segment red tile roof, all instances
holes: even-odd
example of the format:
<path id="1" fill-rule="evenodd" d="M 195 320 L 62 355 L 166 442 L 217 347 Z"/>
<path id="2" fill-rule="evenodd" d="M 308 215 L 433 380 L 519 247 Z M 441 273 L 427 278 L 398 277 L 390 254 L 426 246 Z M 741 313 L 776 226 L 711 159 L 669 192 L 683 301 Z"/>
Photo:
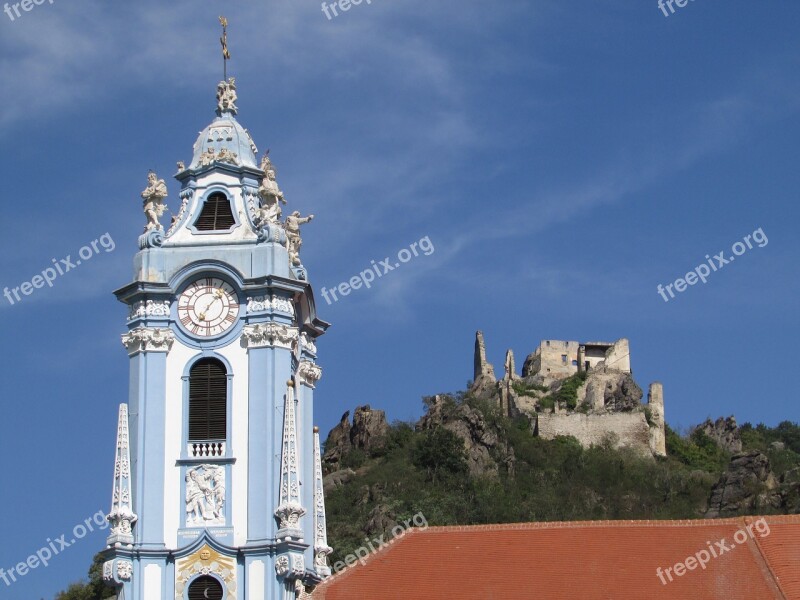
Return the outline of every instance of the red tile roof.
<path id="1" fill-rule="evenodd" d="M 800 515 L 708 520 L 674 521 L 619 521 L 536 523 L 459 527 L 432 527 L 412 530 L 370 556 L 363 563 L 347 568 L 318 586 L 312 596 L 316 600 L 411 600 L 420 599 L 477 600 L 649 600 L 654 599 L 687 600 L 800 600 Z"/>

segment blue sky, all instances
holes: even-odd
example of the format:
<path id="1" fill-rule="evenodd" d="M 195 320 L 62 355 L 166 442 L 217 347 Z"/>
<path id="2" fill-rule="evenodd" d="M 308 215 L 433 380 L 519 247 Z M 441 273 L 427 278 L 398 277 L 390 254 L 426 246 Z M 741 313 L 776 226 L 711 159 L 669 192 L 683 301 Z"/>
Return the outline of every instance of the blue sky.
<path id="1" fill-rule="evenodd" d="M 130 281 L 137 237 L 144 223 L 139 195 L 148 169 L 172 174 L 176 160 L 188 160 L 197 133 L 213 118 L 215 85 L 221 77 L 217 16 L 223 11 L 230 21 L 231 71 L 238 79 L 240 118 L 261 149 L 269 148 L 290 207 L 318 217 L 304 228 L 303 259 L 315 287 L 332 287 L 427 235 L 436 249 L 329 306 L 317 295 L 320 315 L 334 325 L 319 343 L 324 376 L 317 393 L 317 423 L 327 432 L 345 411 L 365 402 L 387 410 L 390 419 L 417 419 L 423 395 L 461 389 L 471 377 L 474 332 L 484 330 L 491 361 L 500 369 L 506 348 L 514 348 L 519 368 L 541 339 L 631 339 L 633 372 L 643 387 L 655 379 L 664 382 L 667 421 L 683 428 L 709 417 L 733 414 L 742 422 L 800 420 L 792 356 L 798 329 L 798 220 L 800 93 L 796 4 L 698 0 L 665 18 L 654 1 L 482 2 L 372 0 L 328 21 L 316 1 L 121 3 L 54 0 L 12 21 L 0 12 L 2 173 L 4 203 L 0 287 L 14 287 L 107 232 L 116 244 L 13 305 L 0 296 L 0 328 L 5 365 L 1 391 L 0 452 L 5 458 L 0 510 L 0 567 L 9 568 L 99 510 L 109 508 L 117 404 L 127 399 L 127 358 L 119 339 L 127 313 L 110 292 Z M 82 576 L 106 533 L 95 533 L 9 588 L 0 582 L 0 599 L 50 598 L 57 589 Z M 656 291 L 741 240 L 760 227 L 769 241 L 665 303 Z M 176 181 L 168 180 L 174 205 Z"/>

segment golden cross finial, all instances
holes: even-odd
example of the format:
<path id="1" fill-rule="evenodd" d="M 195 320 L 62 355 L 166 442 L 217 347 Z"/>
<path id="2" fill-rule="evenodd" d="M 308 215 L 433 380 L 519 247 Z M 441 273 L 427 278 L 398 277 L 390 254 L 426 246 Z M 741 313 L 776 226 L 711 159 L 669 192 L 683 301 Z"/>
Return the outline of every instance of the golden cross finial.
<path id="1" fill-rule="evenodd" d="M 227 61 L 230 60 L 231 56 L 228 49 L 227 40 L 227 29 L 228 21 L 224 16 L 220 16 L 219 21 L 222 26 L 223 30 L 223 34 L 220 40 L 222 46 L 222 50 L 224 65 L 224 75 L 223 80 L 227 80 Z"/>

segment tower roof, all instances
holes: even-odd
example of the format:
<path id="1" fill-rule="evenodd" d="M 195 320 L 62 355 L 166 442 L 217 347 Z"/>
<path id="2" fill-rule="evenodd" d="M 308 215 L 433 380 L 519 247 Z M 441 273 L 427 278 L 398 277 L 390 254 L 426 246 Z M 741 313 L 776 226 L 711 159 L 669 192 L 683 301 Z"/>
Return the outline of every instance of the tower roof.
<path id="1" fill-rule="evenodd" d="M 206 128 L 201 131 L 193 148 L 193 156 L 190 168 L 196 168 L 205 166 L 214 160 L 252 167 L 257 167 L 256 156 L 258 150 L 249 133 L 235 118 L 238 110 L 235 104 L 237 98 L 235 80 L 232 78 L 227 81 L 220 82 L 217 87 L 217 116 Z"/>

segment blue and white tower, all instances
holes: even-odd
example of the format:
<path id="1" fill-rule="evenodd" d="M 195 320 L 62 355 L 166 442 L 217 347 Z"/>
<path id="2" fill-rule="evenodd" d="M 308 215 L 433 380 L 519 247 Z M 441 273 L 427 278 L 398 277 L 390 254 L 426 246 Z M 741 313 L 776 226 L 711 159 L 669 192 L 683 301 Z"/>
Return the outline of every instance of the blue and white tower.
<path id="1" fill-rule="evenodd" d="M 128 331 L 122 338 L 130 360 L 129 401 L 120 407 L 110 532 L 104 576 L 125 600 L 293 600 L 330 573 L 321 480 L 318 431 L 313 426 L 314 388 L 322 373 L 316 362 L 316 340 L 329 326 L 317 317 L 313 293 L 300 258 L 300 227 L 312 219 L 295 211 L 282 219 L 284 199 L 268 155 L 256 162 L 257 147 L 237 119 L 235 80 L 230 79 L 217 85 L 217 116 L 195 142 L 191 164 L 178 163 L 179 195 L 171 225 L 166 231 L 160 222 L 168 193 L 166 183 L 151 172 L 143 196 L 147 224 L 134 260 L 134 281 L 115 293 L 128 307 Z"/>

